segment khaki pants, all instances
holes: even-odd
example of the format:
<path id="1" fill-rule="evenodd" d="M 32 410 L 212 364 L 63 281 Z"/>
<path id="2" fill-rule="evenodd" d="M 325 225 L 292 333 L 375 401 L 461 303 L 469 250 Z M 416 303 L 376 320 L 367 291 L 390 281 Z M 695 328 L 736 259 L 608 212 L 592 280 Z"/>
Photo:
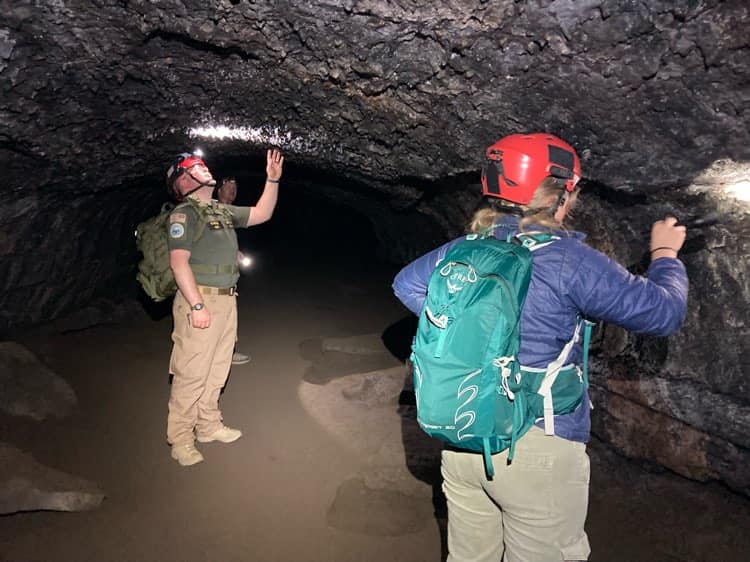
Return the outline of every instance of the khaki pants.
<path id="1" fill-rule="evenodd" d="M 205 329 L 192 328 L 189 320 L 190 306 L 179 290 L 175 297 L 173 307 L 174 326 L 172 337 L 174 344 L 169 367 L 173 377 L 168 407 L 167 434 L 168 442 L 173 445 L 193 444 L 194 440 L 194 431 L 206 437 L 222 427 L 222 417 L 218 405 L 219 397 L 229 373 L 237 332 L 237 318 L 236 295 L 203 295 L 203 301 L 211 316 L 211 325 Z"/>
<path id="2" fill-rule="evenodd" d="M 485 476 L 483 455 L 445 449 L 442 454 L 443 489 L 448 503 L 448 562 L 547 562 L 588 560 L 590 549 L 584 526 L 588 508 L 589 460 L 584 444 L 545 435 L 542 429 L 533 426 L 517 443 L 512 464 L 507 466 L 507 451 L 493 455 L 494 479 L 490 481 Z"/>

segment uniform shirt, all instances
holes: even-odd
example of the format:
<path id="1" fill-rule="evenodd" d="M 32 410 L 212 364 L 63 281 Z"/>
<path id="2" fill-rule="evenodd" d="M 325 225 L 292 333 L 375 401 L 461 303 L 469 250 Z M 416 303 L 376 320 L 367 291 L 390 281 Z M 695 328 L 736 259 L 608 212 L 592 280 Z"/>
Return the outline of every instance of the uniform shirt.
<path id="1" fill-rule="evenodd" d="M 661 258 L 651 262 L 646 277 L 636 276 L 608 257 L 584 243 L 585 234 L 573 231 L 554 231 L 560 240 L 532 252 L 533 265 L 531 281 L 521 314 L 519 361 L 523 366 L 543 368 L 556 359 L 564 346 L 572 338 L 579 315 L 617 325 L 634 332 L 665 337 L 679 329 L 685 317 L 687 306 L 688 282 L 684 266 L 678 259 Z M 452 246 L 465 238 L 458 238 L 424 255 L 402 269 L 395 278 L 393 288 L 396 296 L 415 314 L 420 314 L 424 302 L 430 275 Z M 588 442 L 590 428 L 589 401 L 584 399 L 578 409 L 570 414 L 555 417 L 555 433 L 561 437 L 582 442 Z M 518 217 L 508 216 L 497 220 L 494 236 L 502 240 L 518 232 Z M 582 349 L 580 340 L 573 348 L 566 363 L 580 364 Z"/>
<path id="2" fill-rule="evenodd" d="M 191 251 L 189 262 L 197 284 L 215 287 L 230 287 L 235 285 L 239 277 L 237 262 L 238 242 L 234 228 L 247 226 L 251 207 L 243 207 L 221 204 L 213 199 L 209 205 L 193 198 L 185 204 L 179 205 L 171 212 L 168 227 L 168 246 L 170 251 L 178 249 Z M 217 266 L 223 269 L 212 272 L 205 271 L 205 266 Z M 201 227 L 201 221 L 206 225 Z"/>

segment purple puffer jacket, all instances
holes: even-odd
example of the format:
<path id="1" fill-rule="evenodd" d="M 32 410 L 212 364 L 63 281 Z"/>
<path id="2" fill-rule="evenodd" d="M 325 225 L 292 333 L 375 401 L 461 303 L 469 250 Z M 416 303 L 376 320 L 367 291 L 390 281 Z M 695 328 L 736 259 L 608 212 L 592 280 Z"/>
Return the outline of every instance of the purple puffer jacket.
<path id="1" fill-rule="evenodd" d="M 663 258 L 653 261 L 648 268 L 648 278 L 633 275 L 614 261 L 583 242 L 585 235 L 579 232 L 555 231 L 562 239 L 534 251 L 532 277 L 522 311 L 520 327 L 521 336 L 519 358 L 521 364 L 528 367 L 544 368 L 557 358 L 565 344 L 572 338 L 579 315 L 617 325 L 634 332 L 660 336 L 672 334 L 680 328 L 686 314 L 688 282 L 684 265 L 677 259 Z M 458 238 L 422 256 L 403 268 L 392 283 L 395 294 L 408 309 L 418 315 L 421 311 L 431 273 L 450 248 L 464 238 Z M 566 439 L 582 442 L 588 442 L 590 430 L 590 405 L 587 396 L 575 412 L 555 417 L 555 434 Z M 505 216 L 498 219 L 495 237 L 502 240 L 518 232 L 518 217 Z M 579 340 L 565 363 L 580 363 L 583 349 Z"/>

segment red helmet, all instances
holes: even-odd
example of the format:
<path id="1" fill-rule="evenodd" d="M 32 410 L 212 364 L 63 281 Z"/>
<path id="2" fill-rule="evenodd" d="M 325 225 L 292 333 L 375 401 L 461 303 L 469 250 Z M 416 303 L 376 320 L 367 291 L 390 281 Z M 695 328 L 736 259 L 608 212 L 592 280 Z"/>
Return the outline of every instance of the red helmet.
<path id="1" fill-rule="evenodd" d="M 536 190 L 542 180 L 550 176 L 564 180 L 566 190 L 571 193 L 582 176 L 579 157 L 569 144 L 555 136 L 547 133 L 534 133 L 532 134 L 512 134 L 501 139 L 486 149 L 487 161 L 482 171 L 482 189 L 484 195 L 503 199 L 520 204 L 527 204 L 531 201 Z"/>
<path id="2" fill-rule="evenodd" d="M 174 183 L 180 175 L 192 167 L 199 164 L 206 165 L 202 158 L 197 155 L 189 153 L 182 153 L 176 157 L 173 163 L 169 168 L 166 175 L 166 182 L 168 187 L 173 187 Z"/>
<path id="3" fill-rule="evenodd" d="M 199 155 L 194 153 L 180 153 L 175 159 L 167 171 L 166 176 L 166 184 L 168 193 L 179 201 L 183 199 L 184 195 L 179 193 L 175 186 L 175 182 L 181 175 L 194 166 L 200 164 L 205 165 L 205 163 Z"/>

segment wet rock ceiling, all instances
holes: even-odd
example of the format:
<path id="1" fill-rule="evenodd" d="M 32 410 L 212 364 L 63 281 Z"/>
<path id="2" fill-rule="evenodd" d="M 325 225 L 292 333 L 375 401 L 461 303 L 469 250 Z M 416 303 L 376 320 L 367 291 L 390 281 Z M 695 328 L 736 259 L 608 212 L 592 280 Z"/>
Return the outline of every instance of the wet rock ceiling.
<path id="1" fill-rule="evenodd" d="M 692 282 L 690 311 L 683 331 L 667 340 L 653 340 L 601 327 L 596 361 L 594 431 L 621 451 L 699 480 L 719 479 L 738 492 L 750 494 L 749 305 L 748 265 L 750 166 L 750 7 L 745 0 L 616 1 L 612 0 L 496 1 L 438 0 L 296 2 L 236 0 L 4 0 L 0 2 L 0 158 L 3 165 L 3 200 L 0 206 L 0 327 L 3 331 L 53 319 L 92 300 L 103 287 L 132 286 L 134 225 L 155 211 L 163 200 L 162 173 L 174 154 L 199 143 L 225 165 L 252 156 L 259 172 L 263 148 L 279 144 L 288 156 L 287 183 L 302 185 L 325 176 L 316 193 L 345 203 L 371 221 L 392 262 L 401 263 L 460 230 L 478 201 L 476 186 L 483 148 L 504 134 L 540 130 L 556 133 L 575 145 L 582 157 L 587 197 L 576 221 L 591 233 L 590 242 L 635 269 L 645 246 L 650 223 L 669 211 L 687 219 L 711 215 L 715 224 L 692 232 L 684 257 Z M 229 139 L 198 135 L 223 126 Z"/>

